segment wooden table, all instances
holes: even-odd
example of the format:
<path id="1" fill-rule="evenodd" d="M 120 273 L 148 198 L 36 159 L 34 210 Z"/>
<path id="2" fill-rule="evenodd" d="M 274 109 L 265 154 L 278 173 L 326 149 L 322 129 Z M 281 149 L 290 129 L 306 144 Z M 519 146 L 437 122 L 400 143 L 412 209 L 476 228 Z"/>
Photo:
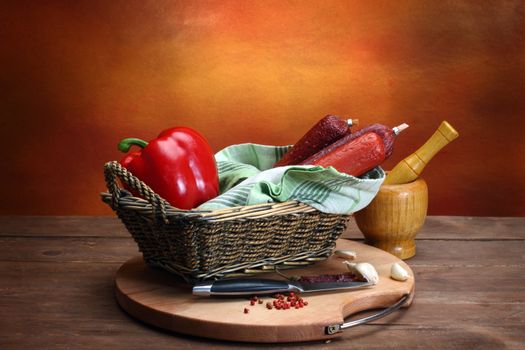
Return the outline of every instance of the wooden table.
<path id="1" fill-rule="evenodd" d="M 412 306 L 373 323 L 346 330 L 342 338 L 327 343 L 321 342 L 293 344 L 246 344 L 204 339 L 169 333 L 146 325 L 133 319 L 120 309 L 114 298 L 113 281 L 115 272 L 122 263 L 137 253 L 137 247 L 118 219 L 107 217 L 0 217 L 0 349 L 46 349 L 50 348 L 93 349 L 146 349 L 160 348 L 183 349 L 293 348 L 352 349 L 476 349 L 525 348 L 525 218 L 429 217 L 418 237 L 416 257 L 407 261 L 416 275 L 416 297 Z M 352 221 L 344 237 L 360 239 L 360 234 Z"/>

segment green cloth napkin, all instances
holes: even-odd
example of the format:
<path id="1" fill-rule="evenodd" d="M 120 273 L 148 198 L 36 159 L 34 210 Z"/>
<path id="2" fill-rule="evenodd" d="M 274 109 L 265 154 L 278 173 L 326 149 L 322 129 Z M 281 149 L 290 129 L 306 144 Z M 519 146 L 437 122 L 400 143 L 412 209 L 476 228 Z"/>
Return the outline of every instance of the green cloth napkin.
<path id="1" fill-rule="evenodd" d="M 342 173 L 331 167 L 325 168 L 318 166 L 287 166 L 273 168 L 273 164 L 281 158 L 291 146 L 271 146 L 247 143 L 230 146 L 218 152 L 215 156 L 219 173 L 220 195 L 198 207 L 198 209 L 213 210 L 231 207 L 295 200 L 309 205 L 324 213 L 343 214 L 350 214 L 367 206 L 375 196 L 385 178 L 385 172 L 378 166 L 359 178 Z"/>

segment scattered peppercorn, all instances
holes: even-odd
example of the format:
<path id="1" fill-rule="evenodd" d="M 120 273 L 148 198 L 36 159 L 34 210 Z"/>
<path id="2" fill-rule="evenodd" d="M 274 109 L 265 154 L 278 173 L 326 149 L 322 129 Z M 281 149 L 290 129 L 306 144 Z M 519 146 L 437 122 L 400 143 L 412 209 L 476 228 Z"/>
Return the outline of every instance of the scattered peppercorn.
<path id="1" fill-rule="evenodd" d="M 278 293 L 273 296 L 275 300 L 266 302 L 265 307 L 270 310 L 275 308 L 277 310 L 287 310 L 293 308 L 298 309 L 308 305 L 308 302 L 304 300 L 301 296 L 291 291 L 288 295 Z M 256 304 L 263 304 L 264 300 L 256 296 L 254 296 L 249 299 L 250 301 L 250 305 L 252 306 Z M 250 309 L 245 308 L 243 313 L 248 313 Z"/>

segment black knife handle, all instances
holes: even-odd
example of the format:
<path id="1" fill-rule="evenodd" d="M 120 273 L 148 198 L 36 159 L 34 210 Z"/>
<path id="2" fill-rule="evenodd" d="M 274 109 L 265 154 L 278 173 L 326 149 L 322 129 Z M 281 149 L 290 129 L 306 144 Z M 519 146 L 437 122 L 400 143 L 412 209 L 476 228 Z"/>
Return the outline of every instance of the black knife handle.
<path id="1" fill-rule="evenodd" d="M 227 279 L 210 282 L 198 283 L 193 289 L 193 295 L 251 295 L 268 294 L 292 291 L 297 289 L 292 285 L 285 281 L 264 279 Z"/>

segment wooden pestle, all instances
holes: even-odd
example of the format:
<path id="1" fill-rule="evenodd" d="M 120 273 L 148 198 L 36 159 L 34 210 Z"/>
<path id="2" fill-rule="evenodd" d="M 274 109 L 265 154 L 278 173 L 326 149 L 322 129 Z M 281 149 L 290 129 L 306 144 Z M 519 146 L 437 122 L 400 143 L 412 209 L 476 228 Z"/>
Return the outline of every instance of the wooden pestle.
<path id="1" fill-rule="evenodd" d="M 447 121 L 443 121 L 433 135 L 418 150 L 401 161 L 389 172 L 385 180 L 384 184 L 400 184 L 412 182 L 417 179 L 429 161 L 445 146 L 459 136 L 459 134 Z"/>

